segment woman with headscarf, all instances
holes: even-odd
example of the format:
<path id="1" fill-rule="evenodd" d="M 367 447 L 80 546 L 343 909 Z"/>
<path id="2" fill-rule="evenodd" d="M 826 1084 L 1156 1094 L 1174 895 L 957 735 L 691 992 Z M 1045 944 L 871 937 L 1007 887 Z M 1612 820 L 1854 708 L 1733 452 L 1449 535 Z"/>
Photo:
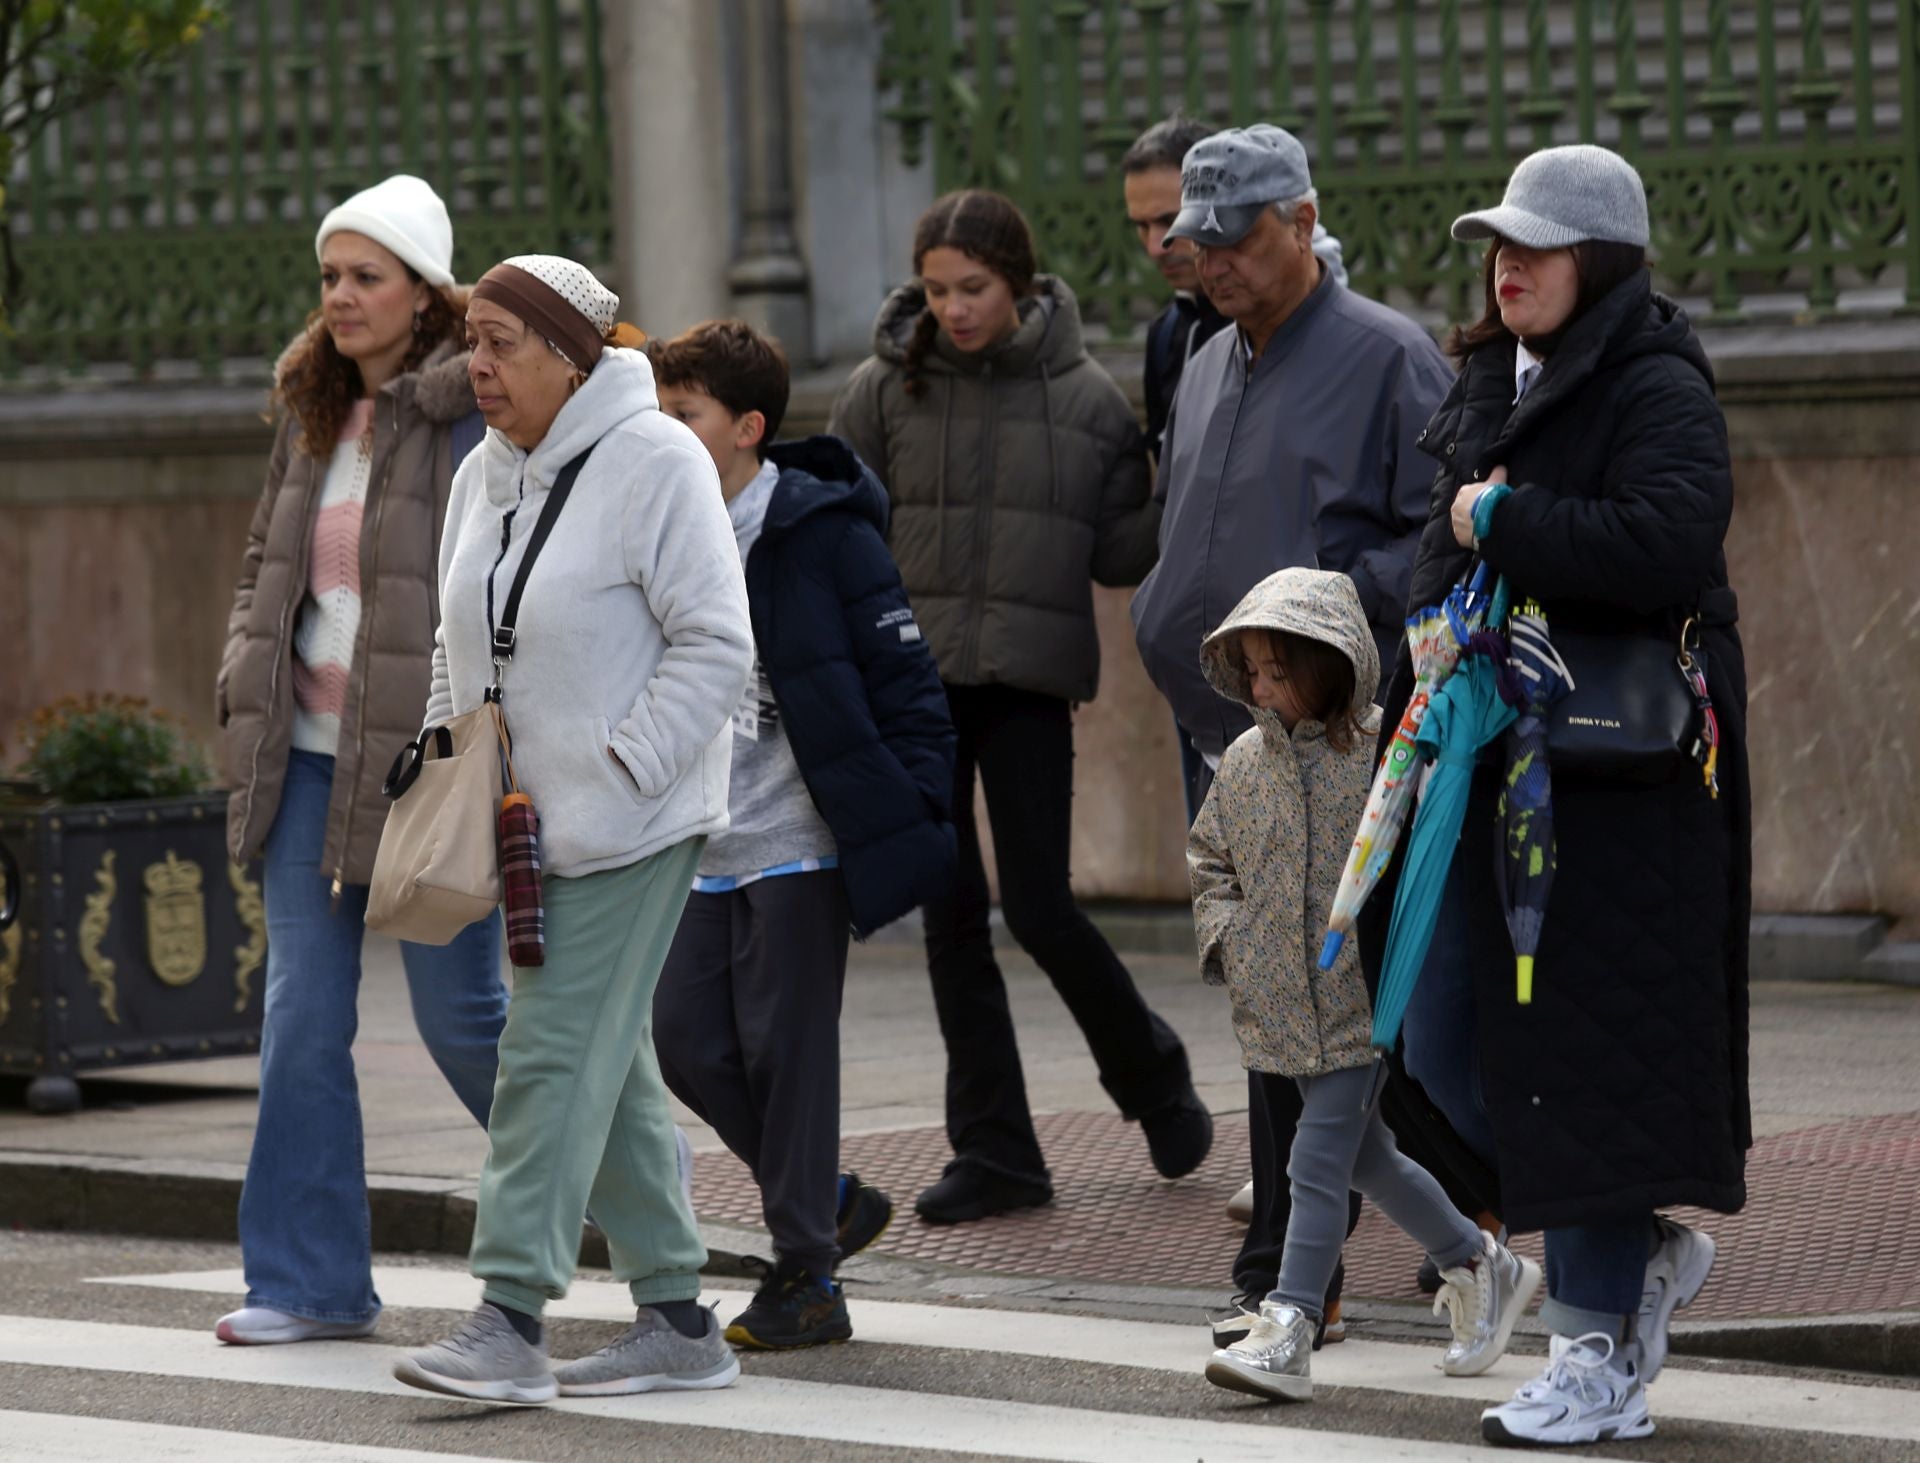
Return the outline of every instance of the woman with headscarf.
<path id="1" fill-rule="evenodd" d="M 614 324 L 618 301 L 584 266 L 553 256 L 519 256 L 494 267 L 476 285 L 466 318 L 474 394 L 491 430 L 457 478 L 440 563 L 442 599 L 428 726 L 475 709 L 497 677 L 518 779 L 539 815 L 545 963 L 516 970 L 478 1199 L 470 1268 L 483 1284 L 482 1304 L 449 1339 L 396 1362 L 398 1378 L 426 1389 L 493 1401 L 544 1402 L 557 1395 L 724 1387 L 739 1373 L 714 1317 L 697 1304 L 704 1250 L 675 1174 L 674 1128 L 649 1029 L 652 998 L 707 836 L 726 828 L 732 716 L 748 680 L 754 650 L 740 560 L 712 461 L 691 430 L 661 411 L 637 331 Z M 553 1373 L 540 1320 L 545 1304 L 568 1290 L 588 1202 L 639 1313 L 616 1343 Z M 510 656 L 496 661 L 494 630 L 549 495 L 562 480 L 572 484 L 525 584 Z"/>

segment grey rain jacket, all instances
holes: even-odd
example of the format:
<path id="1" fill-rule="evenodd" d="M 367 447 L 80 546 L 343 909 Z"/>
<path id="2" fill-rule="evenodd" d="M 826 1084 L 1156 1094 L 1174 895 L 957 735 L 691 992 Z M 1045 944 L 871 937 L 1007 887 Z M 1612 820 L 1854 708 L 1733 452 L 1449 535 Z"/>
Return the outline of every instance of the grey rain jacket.
<path id="1" fill-rule="evenodd" d="M 1284 566 L 1338 570 L 1352 577 L 1384 667 L 1392 665 L 1404 624 L 1412 566 L 1427 508 L 1430 461 L 1417 449 L 1417 437 L 1451 387 L 1453 373 L 1431 337 L 1411 320 L 1347 289 L 1325 271 L 1319 285 L 1275 334 L 1250 370 L 1239 330 L 1222 331 L 1197 350 L 1181 378 L 1160 470 L 1165 506 L 1158 563 L 1131 602 L 1136 638 L 1146 669 L 1201 752 L 1215 759 L 1252 723 L 1245 708 L 1219 695 L 1200 673 L 1200 643 L 1255 584 Z"/>

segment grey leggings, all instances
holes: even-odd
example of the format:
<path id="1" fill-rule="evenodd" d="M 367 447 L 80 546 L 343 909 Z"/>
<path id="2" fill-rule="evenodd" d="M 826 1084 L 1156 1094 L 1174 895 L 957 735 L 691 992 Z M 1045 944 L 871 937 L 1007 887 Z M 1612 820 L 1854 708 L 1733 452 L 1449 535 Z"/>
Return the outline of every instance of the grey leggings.
<path id="1" fill-rule="evenodd" d="M 1425 1250 L 1443 1270 L 1466 1263 L 1482 1253 L 1482 1231 L 1454 1208 L 1433 1176 L 1399 1152 L 1375 1102 L 1363 1112 L 1373 1074 L 1369 1066 L 1296 1079 L 1304 1102 L 1287 1167 L 1292 1205 L 1277 1285 L 1270 1298 L 1321 1319 L 1324 1298 L 1346 1235 L 1348 1188 L 1360 1191 Z"/>

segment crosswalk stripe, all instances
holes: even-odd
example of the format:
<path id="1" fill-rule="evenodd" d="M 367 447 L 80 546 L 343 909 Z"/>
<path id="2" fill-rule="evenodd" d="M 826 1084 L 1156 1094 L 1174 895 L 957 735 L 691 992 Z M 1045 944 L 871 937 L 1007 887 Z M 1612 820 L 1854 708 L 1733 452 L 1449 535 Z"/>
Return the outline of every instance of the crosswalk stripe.
<path id="1" fill-rule="evenodd" d="M 654 1425 L 696 1427 L 906 1450 L 933 1449 L 1063 1463 L 1104 1463 L 1123 1456 L 1133 1463 L 1230 1463 L 1485 1463 L 1480 1445 L 1318 1432 L 1273 1425 L 1190 1420 L 750 1375 L 728 1391 L 569 1399 L 555 1405 L 573 1413 Z M 360 1342 L 319 1342 L 287 1347 L 223 1348 L 204 1332 L 19 1316 L 0 1316 L 0 1363 L 137 1374 L 412 1398 L 427 1406 L 494 1406 L 423 1394 L 391 1378 L 390 1365 L 402 1350 Z M 1559 1455 L 1528 1450 L 1504 1455 L 1543 1463 Z"/>
<path id="2" fill-rule="evenodd" d="M 853 1296 L 851 1306 L 857 1340 L 866 1343 L 998 1353 L 1068 1361 L 1091 1361 L 1196 1376 L 1205 1362 L 1204 1328 L 997 1309 L 869 1300 Z M 1801 1379 L 1758 1378 L 1670 1364 L 1649 1394 L 1655 1417 L 1920 1443 L 1920 1401 L 1911 1390 Z M 1479 1378 L 1448 1378 L 1437 1370 L 1436 1348 L 1356 1339 L 1315 1354 L 1312 1364 L 1316 1384 L 1500 1403 L 1541 1366 L 1536 1358 L 1511 1356 Z M 477 1302 L 477 1282 L 452 1270 L 380 1266 L 375 1269 L 375 1287 L 388 1305 L 465 1312 Z M 559 1318 L 627 1321 L 634 1310 L 624 1285 L 577 1279 L 566 1298 L 549 1304 L 549 1314 Z M 100 1278 L 97 1282 L 240 1295 L 246 1288 L 239 1269 Z M 743 1291 L 712 1291 L 702 1297 L 729 1320 L 748 1298 Z"/>
<path id="3" fill-rule="evenodd" d="M 477 1456 L 275 1437 L 268 1435 L 47 1413 L 0 1410 L 0 1438 L 5 1439 L 5 1456 L 14 1463 L 236 1463 L 491 1463 Z"/>

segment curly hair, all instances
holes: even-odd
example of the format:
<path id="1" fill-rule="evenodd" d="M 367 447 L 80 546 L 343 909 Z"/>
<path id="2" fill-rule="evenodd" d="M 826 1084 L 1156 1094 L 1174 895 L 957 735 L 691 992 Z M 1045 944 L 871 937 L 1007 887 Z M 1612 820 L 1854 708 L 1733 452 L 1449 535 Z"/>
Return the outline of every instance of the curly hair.
<path id="1" fill-rule="evenodd" d="M 365 394 L 358 365 L 338 351 L 324 323 L 323 309 L 315 308 L 307 318 L 303 335 L 290 349 L 270 397 L 273 410 L 285 409 L 300 425 L 297 447 L 315 459 L 330 457 L 354 405 Z M 413 339 L 401 368 L 401 375 L 414 371 L 444 342 L 464 340 L 464 316 L 449 287 L 428 290 L 428 304 L 416 319 Z M 419 283 L 420 276 L 408 268 L 409 279 Z"/>
<path id="2" fill-rule="evenodd" d="M 1023 214 L 1009 198 L 991 191 L 972 189 L 949 193 L 936 200 L 917 220 L 913 244 L 913 269 L 918 276 L 928 253 L 937 248 L 953 248 L 1006 280 L 1016 299 L 1032 294 L 1037 265 L 1033 234 Z M 923 310 L 906 351 L 904 388 L 915 397 L 924 389 L 919 367 L 938 334 L 939 322 L 930 308 Z"/>

